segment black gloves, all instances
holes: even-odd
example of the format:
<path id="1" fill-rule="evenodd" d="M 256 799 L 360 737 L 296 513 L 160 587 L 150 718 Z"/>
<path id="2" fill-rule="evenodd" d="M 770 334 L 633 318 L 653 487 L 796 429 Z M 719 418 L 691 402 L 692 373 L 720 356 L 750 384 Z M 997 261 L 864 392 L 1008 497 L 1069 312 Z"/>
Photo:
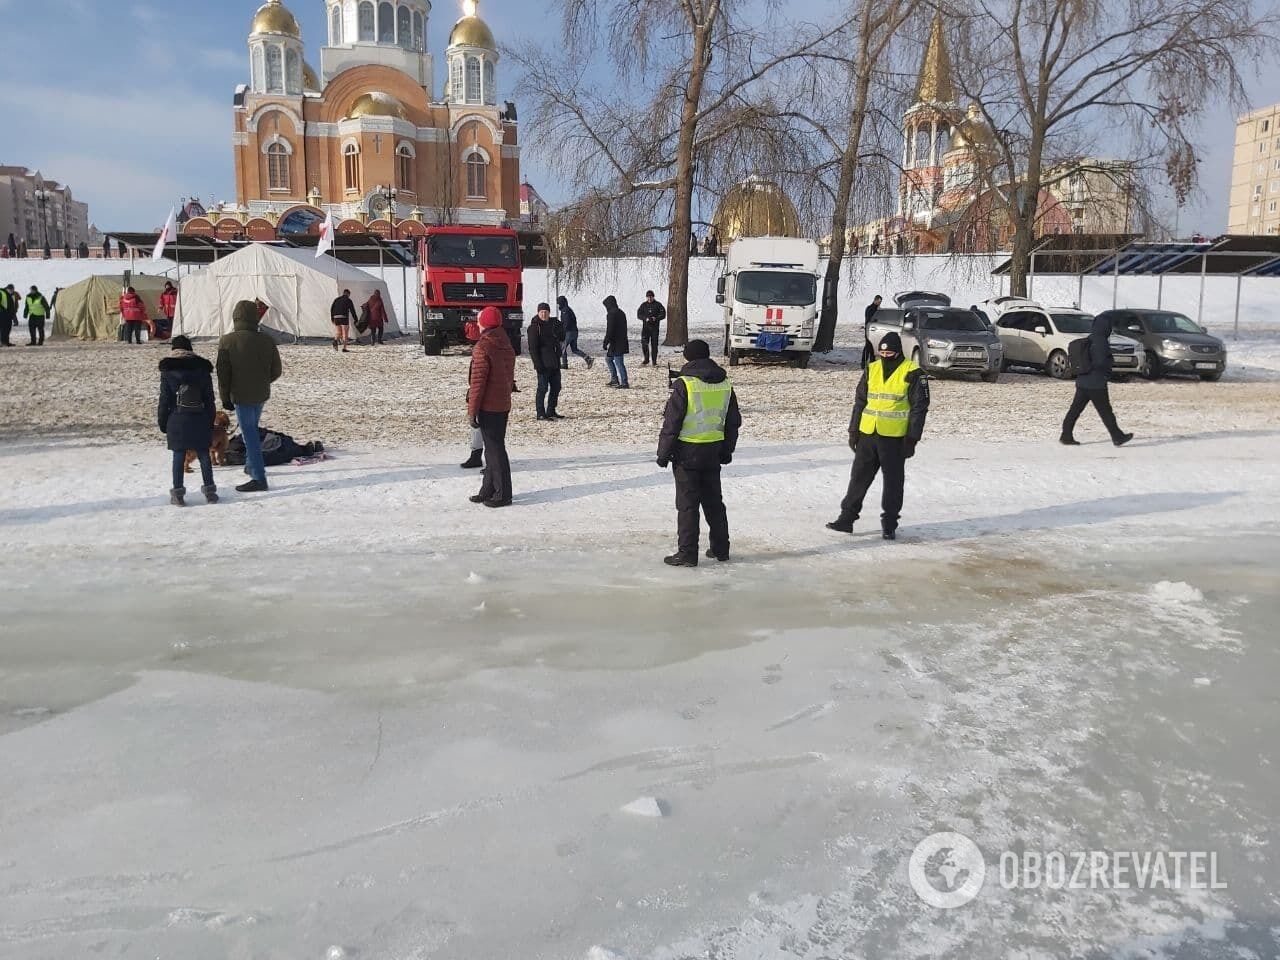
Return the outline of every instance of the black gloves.
<path id="1" fill-rule="evenodd" d="M 663 469 L 667 469 L 670 462 L 668 458 L 662 457 L 658 457 L 656 462 L 659 467 Z"/>
<path id="2" fill-rule="evenodd" d="M 480 429 L 480 419 L 478 415 L 477 415 L 470 418 L 470 424 L 473 429 Z"/>
<path id="3" fill-rule="evenodd" d="M 904 445 L 904 453 L 905 459 L 909 459 L 915 456 L 918 440 L 913 438 L 907 438 Z"/>
<path id="4" fill-rule="evenodd" d="M 720 461 L 721 465 L 730 465 L 733 461 L 733 453 L 722 452 L 720 456 Z"/>
<path id="5" fill-rule="evenodd" d="M 852 451 L 856 452 L 858 443 L 859 433 L 856 431 L 850 431 L 849 436 L 849 446 Z"/>

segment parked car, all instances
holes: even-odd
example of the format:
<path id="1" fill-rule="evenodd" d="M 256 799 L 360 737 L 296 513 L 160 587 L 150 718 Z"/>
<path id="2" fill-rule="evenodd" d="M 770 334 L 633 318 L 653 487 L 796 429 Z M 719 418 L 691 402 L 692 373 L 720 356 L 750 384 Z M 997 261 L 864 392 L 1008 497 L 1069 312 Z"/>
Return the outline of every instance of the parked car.
<path id="1" fill-rule="evenodd" d="M 1069 355 L 1069 345 L 1073 341 L 1089 334 L 1094 320 L 1093 315 L 1072 307 L 1046 307 L 1027 299 L 1004 297 L 984 303 L 976 309 L 980 312 L 995 319 L 995 328 L 1004 348 L 1004 368 L 1023 366 L 1042 370 L 1057 379 L 1072 379 L 1080 373 L 1072 367 Z M 1136 373 L 1139 368 L 1140 345 L 1134 339 L 1113 333 L 1110 340 L 1113 363 L 1113 373 L 1118 376 Z"/>
<path id="2" fill-rule="evenodd" d="M 1142 351 L 1138 359 L 1141 374 L 1153 380 L 1170 373 L 1194 375 L 1206 381 L 1218 381 L 1226 369 L 1227 352 L 1223 341 L 1209 334 L 1200 326 L 1181 313 L 1163 310 L 1141 309 L 1115 309 L 1099 314 L 1111 319 L 1114 331 L 1140 341 Z"/>
<path id="3" fill-rule="evenodd" d="M 970 309 L 952 307 L 948 298 L 937 294 L 926 295 L 940 299 L 931 301 L 914 292 L 894 296 L 901 306 L 899 311 L 879 310 L 867 326 L 866 334 L 869 344 L 878 344 L 880 339 L 889 332 L 897 333 L 902 340 L 904 353 L 930 374 L 955 373 L 978 373 L 986 382 L 996 382 L 1002 369 L 1003 348 L 999 338 L 984 319 Z"/>
<path id="4" fill-rule="evenodd" d="M 952 300 L 946 295 L 941 293 L 915 290 L 896 293 L 893 297 L 896 307 L 881 306 L 870 321 L 864 324 L 864 345 L 862 363 L 863 368 L 875 357 L 878 340 L 886 331 L 881 331 L 875 341 L 871 340 L 873 325 L 878 329 L 888 325 L 901 335 L 901 328 L 905 308 L 911 306 L 929 305 L 950 306 Z"/>

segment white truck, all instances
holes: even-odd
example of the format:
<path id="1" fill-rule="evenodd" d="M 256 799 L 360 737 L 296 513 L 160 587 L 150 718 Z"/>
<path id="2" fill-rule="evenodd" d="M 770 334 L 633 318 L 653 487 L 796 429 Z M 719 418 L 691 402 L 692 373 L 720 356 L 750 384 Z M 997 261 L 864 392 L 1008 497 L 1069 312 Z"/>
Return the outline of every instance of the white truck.
<path id="1" fill-rule="evenodd" d="M 819 250 L 814 240 L 782 237 L 739 238 L 729 246 L 725 257 L 724 272 L 718 280 L 716 302 L 724 308 L 724 351 L 730 366 L 736 366 L 745 354 L 788 358 L 795 367 L 807 368 L 813 347 L 817 323 Z"/>

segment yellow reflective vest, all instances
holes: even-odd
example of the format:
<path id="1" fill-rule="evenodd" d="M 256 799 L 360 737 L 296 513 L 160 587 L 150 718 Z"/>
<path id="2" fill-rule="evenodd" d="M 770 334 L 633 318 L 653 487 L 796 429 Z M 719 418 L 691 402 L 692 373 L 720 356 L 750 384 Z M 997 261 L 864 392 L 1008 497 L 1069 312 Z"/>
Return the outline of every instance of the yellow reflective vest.
<path id="1" fill-rule="evenodd" d="M 683 422 L 679 440 L 687 443 L 702 444 L 720 442 L 725 439 L 725 428 L 733 387 L 729 380 L 716 384 L 709 384 L 695 377 L 683 377 L 688 399 L 686 415 Z"/>
<path id="2" fill-rule="evenodd" d="M 919 368 L 917 363 L 904 358 L 888 378 L 884 376 L 883 361 L 877 360 L 868 365 L 867 380 L 867 403 L 860 420 L 859 431 L 864 434 L 877 434 L 887 437 L 906 437 L 908 430 L 910 411 L 908 375 Z"/>
<path id="3" fill-rule="evenodd" d="M 43 297 L 39 295 L 29 295 L 26 299 L 26 312 L 29 317 L 40 319 L 46 318 L 47 314 L 47 309 Z"/>

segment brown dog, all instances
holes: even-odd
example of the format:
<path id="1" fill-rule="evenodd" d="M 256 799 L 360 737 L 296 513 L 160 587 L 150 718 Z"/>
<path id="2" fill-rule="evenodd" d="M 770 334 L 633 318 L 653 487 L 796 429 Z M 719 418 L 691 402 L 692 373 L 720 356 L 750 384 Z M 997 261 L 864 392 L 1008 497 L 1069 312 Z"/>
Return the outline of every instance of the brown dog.
<path id="1" fill-rule="evenodd" d="M 209 450 L 213 466 L 225 466 L 225 455 L 228 447 L 230 419 L 226 412 L 221 410 L 216 412 L 214 417 L 212 442 Z M 188 450 L 185 454 L 185 472 L 189 473 L 193 472 L 193 464 L 197 458 L 194 451 Z"/>

